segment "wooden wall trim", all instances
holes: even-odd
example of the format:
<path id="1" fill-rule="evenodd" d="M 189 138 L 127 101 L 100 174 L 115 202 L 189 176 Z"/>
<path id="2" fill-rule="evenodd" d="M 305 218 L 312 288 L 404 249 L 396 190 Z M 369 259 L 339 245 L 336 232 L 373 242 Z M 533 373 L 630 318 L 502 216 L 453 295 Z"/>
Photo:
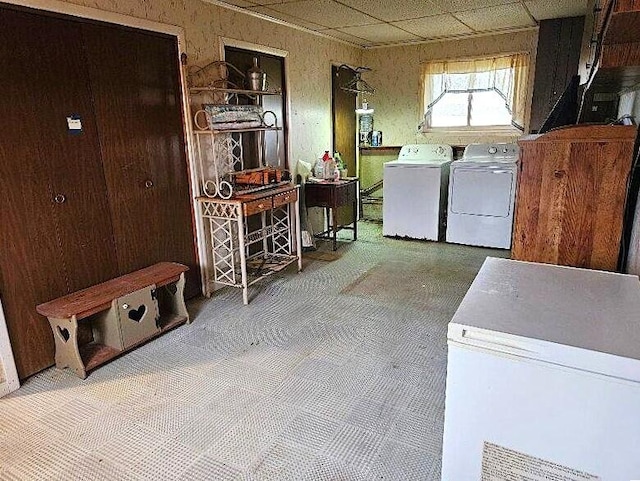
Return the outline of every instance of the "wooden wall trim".
<path id="1" fill-rule="evenodd" d="M 179 38 L 179 49 L 181 54 L 185 49 L 185 37 L 184 30 L 181 26 L 167 24 L 108 11 L 102 10 L 95 8 L 72 4 L 57 0 L 3 0 L 4 3 L 16 5 L 83 18 L 111 23 L 145 30 L 149 30 L 176 36 Z"/>
<path id="2" fill-rule="evenodd" d="M 556 142 L 560 140 L 566 140 L 584 142 L 601 142 L 604 137 L 608 142 L 618 140 L 631 140 L 635 139 L 637 131 L 637 126 L 618 126 L 596 125 L 585 124 L 581 125 L 575 125 L 550 131 L 544 134 L 530 135 L 520 138 L 517 143 L 538 142 Z"/>

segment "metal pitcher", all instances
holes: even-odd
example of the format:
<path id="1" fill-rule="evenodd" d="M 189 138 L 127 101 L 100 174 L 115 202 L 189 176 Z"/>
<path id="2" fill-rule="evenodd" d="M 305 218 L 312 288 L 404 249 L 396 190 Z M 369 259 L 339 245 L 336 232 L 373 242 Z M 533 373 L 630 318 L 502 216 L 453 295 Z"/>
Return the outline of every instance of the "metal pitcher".
<path id="1" fill-rule="evenodd" d="M 247 87 L 249 90 L 260 91 L 265 91 L 267 88 L 267 83 L 266 74 L 258 65 L 258 58 L 254 56 L 253 61 L 253 66 L 248 69 L 246 78 L 247 80 Z"/>

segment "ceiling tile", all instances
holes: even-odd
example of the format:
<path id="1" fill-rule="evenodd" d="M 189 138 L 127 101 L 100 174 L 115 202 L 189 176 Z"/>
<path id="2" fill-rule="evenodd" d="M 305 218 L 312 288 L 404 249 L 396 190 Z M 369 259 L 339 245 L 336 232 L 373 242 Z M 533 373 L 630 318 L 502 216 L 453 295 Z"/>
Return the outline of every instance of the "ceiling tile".
<path id="1" fill-rule="evenodd" d="M 379 2 L 368 0 L 340 0 L 340 2 L 363 12 L 385 22 L 423 17 L 443 13 L 443 10 L 432 1 L 420 0 L 388 1 Z"/>
<path id="2" fill-rule="evenodd" d="M 402 30 L 390 24 L 375 24 L 377 25 L 363 26 L 359 26 L 340 28 L 339 30 L 345 33 L 366 39 L 372 43 L 379 44 L 420 40 L 420 38 L 408 32 Z"/>
<path id="3" fill-rule="evenodd" d="M 335 29 L 327 29 L 321 31 L 321 33 L 361 46 L 368 46 L 372 44 L 372 42 L 362 38 L 357 37 Z"/>
<path id="4" fill-rule="evenodd" d="M 297 18 L 315 23 L 320 23 L 326 27 L 331 28 L 371 24 L 379 22 L 376 19 L 336 2 L 332 0 L 303 0 L 283 4 L 271 5 L 270 7 L 280 12 Z"/>
<path id="5" fill-rule="evenodd" d="M 525 4 L 533 16 L 538 20 L 586 15 L 588 11 L 588 0 L 565 0 L 561 2 L 556 0 L 530 0 L 525 2 Z"/>
<path id="6" fill-rule="evenodd" d="M 459 12 L 455 14 L 458 19 L 477 32 L 498 30 L 503 29 L 530 26 L 535 26 L 535 23 L 521 3 L 515 3 L 474 10 Z"/>
<path id="7" fill-rule="evenodd" d="M 223 4 L 224 3 L 240 7 L 246 7 L 255 5 L 256 4 L 252 1 L 242 0 L 224 0 Z"/>
<path id="8" fill-rule="evenodd" d="M 441 15 L 411 20 L 395 22 L 393 24 L 422 38 L 426 39 L 460 35 L 472 33 L 469 28 L 452 16 L 448 14 Z"/>
<path id="9" fill-rule="evenodd" d="M 454 12 L 479 9 L 499 5 L 517 2 L 519 0 L 433 0 L 446 12 Z"/>
<path id="10" fill-rule="evenodd" d="M 303 20 L 277 11 L 270 8 L 266 6 L 256 6 L 247 8 L 247 10 L 262 14 L 267 16 L 281 20 L 291 24 L 301 26 L 313 30 L 318 30 L 326 28 L 321 25 Z"/>
<path id="11" fill-rule="evenodd" d="M 284 3 L 288 0 L 251 0 L 254 4 L 259 5 L 270 5 L 275 4 Z"/>

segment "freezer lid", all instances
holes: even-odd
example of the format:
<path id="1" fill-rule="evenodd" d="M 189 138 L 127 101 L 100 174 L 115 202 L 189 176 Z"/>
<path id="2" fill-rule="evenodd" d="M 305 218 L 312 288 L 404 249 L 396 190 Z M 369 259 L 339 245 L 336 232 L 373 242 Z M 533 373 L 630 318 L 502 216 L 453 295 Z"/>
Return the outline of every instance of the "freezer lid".
<path id="1" fill-rule="evenodd" d="M 636 383 L 640 384 L 640 360 L 572 346 L 473 327 L 450 322 L 448 329 L 448 342 L 449 346 L 455 345 L 459 347 L 481 351 L 504 357 L 543 363 L 559 368 L 578 370 L 586 374 L 606 376 L 618 380 Z"/>
<path id="2" fill-rule="evenodd" d="M 625 365 L 633 366 L 640 378 L 640 283 L 635 276 L 561 266 L 556 266 L 488 257 L 476 277 L 455 314 L 449 326 L 449 340 L 457 343 L 474 345 L 473 337 L 479 332 L 487 349 L 497 348 L 508 338 L 511 343 L 515 338 L 521 347 L 524 342 L 530 352 L 526 356 L 573 367 L 578 357 L 605 358 L 609 359 L 620 358 Z M 608 370 L 603 364 L 600 370 Z M 613 361 L 609 368 L 619 361 Z"/>

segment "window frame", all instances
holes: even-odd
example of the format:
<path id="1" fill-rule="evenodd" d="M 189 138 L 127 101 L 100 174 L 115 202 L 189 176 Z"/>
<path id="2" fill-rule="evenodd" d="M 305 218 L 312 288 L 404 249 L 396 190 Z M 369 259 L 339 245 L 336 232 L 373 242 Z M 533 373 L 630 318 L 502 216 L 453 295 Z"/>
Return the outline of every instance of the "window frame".
<path id="1" fill-rule="evenodd" d="M 471 111 L 472 99 L 467 100 L 467 126 L 430 126 L 429 122 L 424 88 L 429 84 L 428 75 L 437 75 L 427 73 L 423 70 L 421 74 L 421 104 L 422 120 L 418 130 L 423 133 L 442 133 L 446 132 L 457 133 L 494 133 L 514 135 L 522 135 L 526 127 L 521 125 L 514 119 L 522 117 L 522 112 L 518 109 L 518 116 L 509 107 L 515 105 L 516 100 L 509 102 L 506 98 L 507 109 L 511 115 L 511 124 L 482 125 L 476 126 L 471 125 Z M 529 76 L 529 52 L 524 52 L 507 53 L 494 56 L 440 60 L 431 60 L 421 64 L 425 66 L 429 64 L 484 61 L 508 57 L 513 58 L 519 57 L 526 58 L 524 79 Z M 504 98 L 504 94 L 494 87 L 477 89 L 451 90 L 443 92 L 441 96 L 451 93 L 468 93 L 494 91 Z M 515 81 L 516 75 L 522 75 L 522 66 L 512 64 L 511 68 L 515 83 L 514 88 L 523 88 L 522 79 Z M 529 103 L 526 98 L 518 96 L 517 100 L 521 105 Z M 477 72 L 493 72 L 501 69 L 496 67 L 495 69 L 480 70 Z M 530 88 L 529 82 L 525 80 L 527 92 Z M 441 75 L 450 73 L 444 70 Z M 434 106 L 435 99 L 430 105 Z M 470 70 L 467 74 L 474 74 Z M 452 72 L 457 74 L 462 72 Z"/>

